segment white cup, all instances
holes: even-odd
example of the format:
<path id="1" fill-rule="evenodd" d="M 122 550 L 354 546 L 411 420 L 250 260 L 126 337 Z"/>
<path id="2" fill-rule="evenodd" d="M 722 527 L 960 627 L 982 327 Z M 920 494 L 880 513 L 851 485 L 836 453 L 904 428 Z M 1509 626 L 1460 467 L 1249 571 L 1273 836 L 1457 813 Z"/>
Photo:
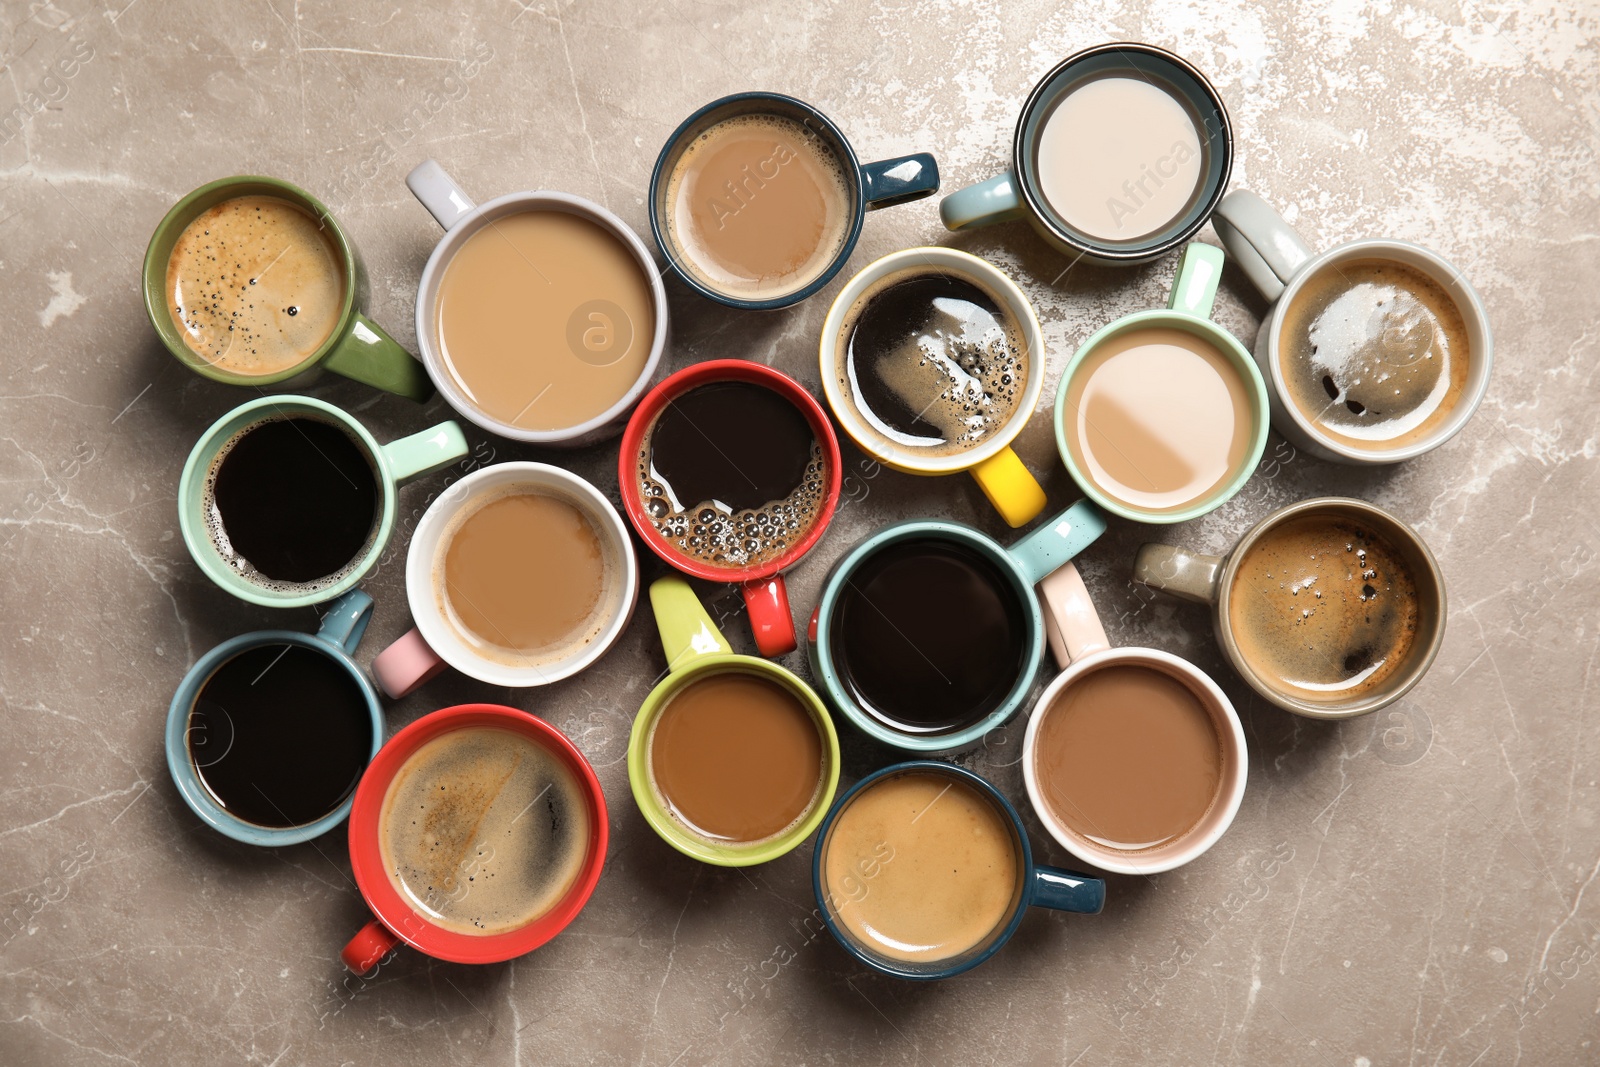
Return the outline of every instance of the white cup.
<path id="1" fill-rule="evenodd" d="M 609 650 L 625 630 L 638 598 L 639 570 L 630 535 L 615 507 L 591 483 L 565 470 L 545 464 L 519 461 L 486 466 L 453 484 L 428 507 L 414 531 L 407 556 L 406 589 L 415 627 L 373 659 L 372 672 L 380 688 L 391 698 L 402 698 L 449 666 L 473 678 L 499 686 L 534 687 L 565 679 L 588 667 Z M 556 497 L 580 509 L 600 537 L 606 565 L 606 612 L 598 633 L 585 643 L 547 661 L 514 665 L 486 657 L 468 643 L 445 616 L 438 584 L 447 533 L 453 532 L 455 518 L 487 495 L 512 487 L 524 487 Z"/>

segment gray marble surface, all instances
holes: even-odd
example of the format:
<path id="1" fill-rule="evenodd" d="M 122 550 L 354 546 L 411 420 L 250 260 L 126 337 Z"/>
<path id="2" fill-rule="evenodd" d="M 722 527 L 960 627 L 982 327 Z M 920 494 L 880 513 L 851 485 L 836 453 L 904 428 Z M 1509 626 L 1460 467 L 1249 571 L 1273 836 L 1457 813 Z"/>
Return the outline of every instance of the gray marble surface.
<path id="1" fill-rule="evenodd" d="M 777 3 L 465 0 L 444 4 L 6 0 L 0 7 L 0 699 L 0 1064 L 1055 1063 L 1417 1065 L 1575 1064 L 1600 1062 L 1600 835 L 1593 672 L 1597 657 L 1600 277 L 1600 23 L 1589 0 L 1534 5 L 1007 2 Z M 1393 712 L 1337 725 L 1295 719 L 1255 699 L 1223 662 L 1201 609 L 1139 595 L 1125 577 L 1144 530 L 1122 521 L 1081 560 L 1114 639 L 1172 650 L 1211 671 L 1238 704 L 1251 748 L 1249 787 L 1234 829 L 1198 863 L 1158 878 L 1113 877 L 1104 915 L 1030 914 L 1004 954 L 956 981 L 919 987 L 868 974 L 810 926 L 809 847 L 742 874 L 696 865 L 661 844 L 631 805 L 623 759 L 628 727 L 662 654 L 647 616 L 589 673 L 543 690 L 505 691 L 447 676 L 388 709 L 392 729 L 447 703 L 487 699 L 535 711 L 568 732 L 596 765 L 611 803 L 611 855 L 592 904 L 556 942 L 508 965 L 461 967 L 402 952 L 370 979 L 347 977 L 336 951 L 364 920 L 341 833 L 281 852 L 240 847 L 201 826 L 179 799 L 164 766 L 160 736 L 169 698 L 190 662 L 222 639 L 268 625 L 313 628 L 315 613 L 242 607 L 198 574 L 177 533 L 174 486 L 200 430 L 248 394 L 189 374 L 159 347 L 136 289 L 144 242 L 171 202 L 210 178 L 254 171 L 295 180 L 326 200 L 361 245 L 372 277 L 371 314 L 409 344 L 416 279 L 438 232 L 401 180 L 420 158 L 436 156 L 478 197 L 545 187 L 593 197 L 646 234 L 645 186 L 659 144 L 688 111 L 725 92 L 766 87 L 809 99 L 836 118 L 868 158 L 932 150 L 951 190 L 1003 167 L 1017 108 L 1036 78 L 1066 53 L 1108 39 L 1144 39 L 1176 49 L 1214 77 L 1233 113 L 1239 151 L 1233 179 L 1276 202 L 1315 245 L 1386 234 L 1429 244 L 1460 264 L 1488 304 L 1499 345 L 1494 380 L 1479 416 L 1446 448 L 1393 470 L 1341 470 L 1268 444 L 1268 461 L 1240 497 L 1172 536 L 1215 552 L 1268 510 L 1310 494 L 1350 493 L 1411 521 L 1436 551 L 1450 582 L 1449 632 L 1432 674 Z M 1176 258 L 1122 271 L 1073 269 L 1020 224 L 948 236 L 932 199 L 870 216 L 850 271 L 897 247 L 934 242 L 970 249 L 1009 270 L 1039 307 L 1054 377 L 1074 347 L 1110 317 L 1163 302 Z M 838 282 L 784 314 L 731 314 L 672 286 L 671 366 L 728 355 L 772 363 L 816 387 L 815 335 Z M 898 518 L 943 514 L 1009 537 L 968 479 L 929 480 L 856 469 L 852 499 L 790 582 L 798 612 L 808 612 L 829 562 L 868 530 Z M 312 391 L 355 412 L 383 439 L 449 415 L 328 378 Z M 399 543 L 366 586 L 379 604 L 362 661 L 408 627 Z M 1041 412 L 1018 446 L 1058 507 L 1076 498 Z M 1018 723 L 967 760 L 1021 802 Z M 1264 308 L 1230 269 L 1217 316 L 1248 345 Z M 612 451 L 553 457 L 616 493 Z M 418 511 L 458 470 L 405 488 L 401 513 Z M 472 432 L 480 457 L 553 458 Z M 850 744 L 851 778 L 886 757 Z M 1041 859 L 1068 859 L 1028 816 Z"/>

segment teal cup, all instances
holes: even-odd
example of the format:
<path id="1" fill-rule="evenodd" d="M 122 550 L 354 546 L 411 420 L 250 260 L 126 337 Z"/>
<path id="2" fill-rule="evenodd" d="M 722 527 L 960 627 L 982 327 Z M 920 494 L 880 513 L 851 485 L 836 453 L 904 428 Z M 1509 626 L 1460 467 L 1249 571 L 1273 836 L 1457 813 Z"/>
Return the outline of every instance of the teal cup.
<path id="1" fill-rule="evenodd" d="M 823 592 L 808 624 L 807 651 L 813 678 L 828 705 L 871 739 L 901 751 L 924 757 L 957 753 L 978 744 L 986 733 L 1008 721 L 1027 703 L 1040 672 L 1047 631 L 1034 586 L 1076 556 L 1106 531 L 1106 518 L 1094 503 L 1081 501 L 1045 522 L 1009 549 L 966 524 L 936 520 L 915 520 L 892 525 L 859 541 L 836 562 L 823 583 Z M 916 723 L 898 721 L 882 708 L 876 708 L 845 667 L 850 627 L 840 616 L 846 591 L 859 590 L 858 576 L 884 552 L 920 547 L 975 557 L 995 579 L 994 595 L 1005 605 L 1007 615 L 1017 621 L 1015 639 L 1021 650 L 1009 686 L 988 711 L 973 710 L 981 717 L 959 728 L 929 730 Z M 913 676 L 925 661 L 930 677 L 964 665 L 946 661 L 940 651 L 920 647 L 901 630 Z M 965 629 L 982 638 L 975 623 L 954 611 L 947 619 L 951 647 L 967 647 Z M 896 628 L 890 617 L 897 606 L 871 601 L 870 607 L 883 614 L 883 625 Z M 929 597 L 929 611 L 938 611 L 938 594 Z"/>
<path id="2" fill-rule="evenodd" d="M 371 747 L 365 759 L 369 762 L 383 744 L 385 726 L 377 693 L 352 656 L 369 623 L 373 608 L 373 598 L 358 590 L 347 593 L 330 606 L 316 634 L 285 630 L 257 631 L 233 638 L 208 651 L 186 674 L 170 705 L 165 732 L 165 748 L 169 772 L 185 803 L 203 822 L 230 838 L 251 845 L 278 847 L 309 841 L 340 825 L 349 815 L 356 785 L 353 781 L 343 801 L 320 818 L 300 825 L 285 827 L 259 825 L 230 812 L 205 785 L 189 744 L 195 706 L 207 681 L 227 662 L 254 649 L 273 646 L 298 647 L 320 654 L 348 674 L 362 694 L 371 729 Z"/>
<path id="3" fill-rule="evenodd" d="M 1264 450 L 1270 419 L 1266 386 L 1255 360 L 1239 341 L 1210 318 L 1225 258 L 1220 248 L 1194 242 L 1186 248 L 1166 308 L 1127 315 L 1098 330 L 1077 349 L 1061 373 L 1054 411 L 1055 436 L 1063 463 L 1086 496 L 1108 512 L 1137 522 L 1168 524 L 1188 521 L 1209 513 L 1234 496 L 1257 468 Z M 1204 343 L 1183 342 L 1211 355 L 1201 380 L 1164 372 L 1164 361 L 1178 356 L 1180 368 L 1203 358 L 1174 345 L 1173 330 Z M 1107 387 L 1097 399 L 1089 379 L 1102 374 L 1119 382 L 1120 396 Z M 1131 359 L 1130 370 L 1112 363 Z"/>
<path id="4" fill-rule="evenodd" d="M 444 466 L 468 454 L 468 445 L 459 425 L 451 420 L 381 446 L 362 424 L 342 409 L 315 398 L 275 396 L 250 401 L 230 411 L 206 430 L 192 448 L 181 475 L 178 494 L 179 524 L 187 548 L 202 572 L 217 585 L 242 600 L 269 607 L 299 607 L 331 600 L 354 588 L 377 563 L 393 530 L 400 484 Z M 287 418 L 306 418 L 330 424 L 344 431 L 363 454 L 374 473 L 379 501 L 373 529 L 356 558 L 324 580 L 288 585 L 253 576 L 224 555 L 211 534 L 211 480 L 219 456 L 244 431 L 262 423 Z"/>

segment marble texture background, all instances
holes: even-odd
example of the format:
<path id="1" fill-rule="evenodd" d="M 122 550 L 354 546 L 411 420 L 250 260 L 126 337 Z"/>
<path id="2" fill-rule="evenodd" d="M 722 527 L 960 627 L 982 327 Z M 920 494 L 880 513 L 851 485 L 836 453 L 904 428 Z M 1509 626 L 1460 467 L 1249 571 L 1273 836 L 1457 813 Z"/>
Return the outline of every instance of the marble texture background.
<path id="1" fill-rule="evenodd" d="M 903 4 L 467 0 L 451 5 L 293 0 L 4 0 L 0 14 L 0 904 L 0 1062 L 9 1065 L 191 1064 L 928 1063 L 1429 1065 L 1576 1064 L 1600 1061 L 1600 874 L 1594 674 L 1600 643 L 1597 342 L 1600 338 L 1600 15 L 1588 0 L 1502 6 L 1444 0 L 1315 3 L 906 0 Z M 478 198 L 525 188 L 558 188 L 597 199 L 646 234 L 645 186 L 659 144 L 687 112 L 722 93 L 764 87 L 810 99 L 840 122 L 866 158 L 932 150 L 951 190 L 1003 167 L 1017 108 L 1037 77 L 1065 54 L 1107 39 L 1151 40 L 1184 54 L 1212 76 L 1233 111 L 1239 151 L 1233 180 L 1277 203 L 1314 246 L 1384 234 L 1429 244 L 1459 264 L 1487 301 L 1499 345 L 1494 380 L 1480 415 L 1448 446 L 1397 469 L 1355 472 L 1297 456 L 1274 437 L 1261 471 L 1238 498 L 1170 536 L 1218 552 L 1267 511 L 1309 494 L 1354 494 L 1393 509 L 1427 538 L 1448 574 L 1451 608 L 1445 647 L 1425 683 L 1390 713 L 1336 725 L 1295 719 L 1253 698 L 1220 657 L 1202 609 L 1142 595 L 1125 580 L 1134 549 L 1152 533 L 1121 521 L 1081 561 L 1115 640 L 1169 649 L 1212 671 L 1238 704 L 1251 747 L 1249 790 L 1233 831 L 1191 867 L 1150 879 L 1114 877 L 1103 916 L 1030 915 L 1005 953 L 962 979 L 919 987 L 867 974 L 826 937 L 810 937 L 809 847 L 746 873 L 700 867 L 656 840 L 630 803 L 623 756 L 630 720 L 662 658 L 647 616 L 587 675 L 538 691 L 503 691 L 447 675 L 387 712 L 394 730 L 437 706 L 482 699 L 533 710 L 568 732 L 596 764 L 611 803 L 613 846 L 594 901 L 566 933 L 535 954 L 502 966 L 456 967 L 404 950 L 370 979 L 347 977 L 336 951 L 364 920 L 341 834 L 274 853 L 238 846 L 201 826 L 179 800 L 164 767 L 160 732 L 171 694 L 190 662 L 228 636 L 271 625 L 314 628 L 316 613 L 242 607 L 199 575 L 176 532 L 175 483 L 197 433 L 248 393 L 197 378 L 164 353 L 146 322 L 136 282 L 146 239 L 171 202 L 205 180 L 241 171 L 285 176 L 326 200 L 365 252 L 374 317 L 409 344 L 416 280 L 438 231 L 401 183 L 412 164 L 434 155 Z M 1020 224 L 952 238 L 930 200 L 870 216 L 848 272 L 900 246 L 947 242 L 1000 263 L 1036 301 L 1050 347 L 1049 397 L 1064 358 L 1102 322 L 1164 300 L 1176 257 L 1128 271 L 1073 269 Z M 671 368 L 726 355 L 772 363 L 816 387 L 815 336 L 837 282 L 801 308 L 764 316 L 727 313 L 672 286 Z M 790 579 L 797 612 L 808 612 L 829 562 L 866 531 L 907 516 L 948 515 L 1008 537 L 969 479 L 923 480 L 853 465 L 847 502 L 826 539 Z M 313 387 L 389 439 L 449 415 L 330 378 Z M 367 587 L 379 603 L 362 661 L 408 627 L 400 539 Z M 1059 508 L 1076 497 L 1040 416 L 1018 445 Z M 1022 801 L 1019 722 L 967 760 Z M 1230 269 L 1217 317 L 1249 345 L 1264 307 Z M 612 451 L 554 456 L 615 495 Z M 552 456 L 471 432 L 478 461 Z M 404 489 L 401 514 L 414 516 L 463 467 Z M 735 636 L 743 633 L 734 597 L 701 588 Z M 886 754 L 851 744 L 850 777 L 885 762 Z M 1028 816 L 1041 860 L 1068 859 Z"/>

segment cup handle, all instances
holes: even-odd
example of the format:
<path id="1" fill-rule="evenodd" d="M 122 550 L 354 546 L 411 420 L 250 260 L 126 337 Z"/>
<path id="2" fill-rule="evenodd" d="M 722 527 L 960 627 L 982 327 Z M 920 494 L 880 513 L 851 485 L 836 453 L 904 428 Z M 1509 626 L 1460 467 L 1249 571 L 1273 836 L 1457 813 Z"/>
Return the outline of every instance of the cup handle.
<path id="1" fill-rule="evenodd" d="M 1066 869 L 1040 865 L 1035 868 L 1029 901 L 1029 905 L 1069 912 L 1095 914 L 1102 912 L 1105 901 L 1105 884 L 1102 879 Z"/>
<path id="2" fill-rule="evenodd" d="M 322 363 L 325 368 L 344 377 L 420 402 L 431 399 L 436 390 L 423 365 L 373 321 L 360 312 L 355 312 L 349 329 Z"/>
<path id="3" fill-rule="evenodd" d="M 675 671 L 701 656 L 732 653 L 731 647 L 716 628 L 687 581 L 674 575 L 656 580 L 650 587 L 650 599 L 670 671 Z"/>
<path id="4" fill-rule="evenodd" d="M 356 975 L 365 975 L 380 963 L 385 956 L 399 945 L 400 939 L 380 922 L 374 920 L 367 923 L 343 948 L 340 955 L 346 967 Z"/>
<path id="5" fill-rule="evenodd" d="M 993 456 L 970 468 L 970 472 L 990 502 L 1012 528 L 1022 527 L 1042 513 L 1047 503 L 1047 498 L 1043 488 L 1009 445 Z"/>
<path id="6" fill-rule="evenodd" d="M 407 187 L 433 216 L 441 227 L 448 231 L 463 217 L 476 207 L 475 203 L 450 176 L 438 162 L 430 158 L 415 167 L 405 178 Z"/>
<path id="7" fill-rule="evenodd" d="M 1078 570 L 1070 563 L 1060 568 L 1040 582 L 1038 588 L 1044 609 L 1046 638 L 1058 667 L 1064 669 L 1077 660 L 1112 647 Z"/>
<path id="8" fill-rule="evenodd" d="M 770 578 L 745 581 L 740 587 L 758 649 L 766 658 L 776 658 L 795 650 L 797 644 L 791 609 L 782 575 L 776 575 Z"/>
<path id="9" fill-rule="evenodd" d="M 1222 557 L 1193 552 L 1179 547 L 1156 543 L 1146 543 L 1139 549 L 1133 565 L 1132 580 L 1182 599 L 1208 605 L 1216 604 L 1219 593 L 1219 576 L 1223 561 Z"/>
<path id="10" fill-rule="evenodd" d="M 317 632 L 319 638 L 339 647 L 347 654 L 354 653 L 371 619 L 374 602 L 371 596 L 359 590 L 351 590 L 333 601 Z"/>
<path id="11" fill-rule="evenodd" d="M 1288 282 L 1315 253 L 1273 208 L 1253 192 L 1241 189 L 1230 193 L 1221 200 L 1213 214 L 1213 226 L 1229 253 L 1239 264 L 1248 278 L 1267 300 L 1276 301 Z"/>
<path id="12" fill-rule="evenodd" d="M 940 217 L 947 229 L 957 231 L 1023 218 L 1026 213 L 1016 187 L 1014 175 L 1008 171 L 991 179 L 959 190 L 944 197 L 940 204 Z"/>
<path id="13" fill-rule="evenodd" d="M 860 168 L 866 210 L 873 210 L 919 200 L 937 192 L 940 182 L 938 167 L 934 157 L 925 152 L 864 164 Z"/>
<path id="14" fill-rule="evenodd" d="M 1087 499 L 1079 501 L 1038 528 L 1006 551 L 1025 573 L 1031 584 L 1036 584 L 1065 564 L 1099 538 L 1107 529 L 1105 513 L 1096 505 Z"/>
<path id="15" fill-rule="evenodd" d="M 1210 318 L 1221 277 L 1225 256 L 1222 250 L 1207 244 L 1192 242 L 1185 249 L 1177 276 L 1170 292 L 1168 306 L 1170 310 L 1186 313 L 1201 318 Z"/>
<path id="16" fill-rule="evenodd" d="M 466 455 L 470 449 L 459 423 L 451 420 L 381 446 L 397 483 L 403 483 L 417 477 L 437 470 Z"/>
<path id="17" fill-rule="evenodd" d="M 443 671 L 447 665 L 425 640 L 418 629 L 414 628 L 374 657 L 371 666 L 372 673 L 381 690 L 392 699 L 401 699 Z"/>

